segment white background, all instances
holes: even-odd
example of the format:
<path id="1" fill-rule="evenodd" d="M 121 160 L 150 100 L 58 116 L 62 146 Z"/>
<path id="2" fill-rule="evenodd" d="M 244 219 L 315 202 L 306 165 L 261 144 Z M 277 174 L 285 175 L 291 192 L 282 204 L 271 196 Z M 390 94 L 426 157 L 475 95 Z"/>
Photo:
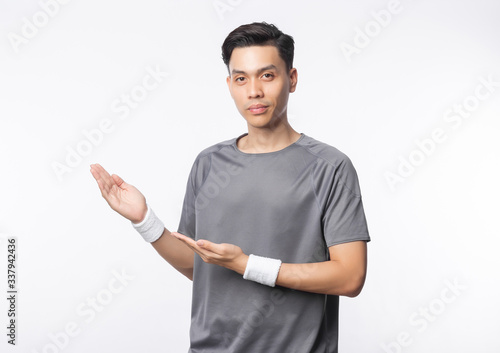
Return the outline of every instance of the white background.
<path id="1" fill-rule="evenodd" d="M 235 108 L 224 81 L 227 74 L 219 49 L 228 32 L 242 24 L 263 20 L 294 36 L 296 47 L 294 64 L 299 74 L 298 90 L 289 97 L 289 120 L 294 129 L 338 148 L 351 158 L 358 172 L 370 232 L 368 277 L 363 292 L 356 298 L 340 298 L 340 352 L 499 352 L 499 321 L 498 235 L 499 163 L 500 61 L 498 1 L 272 1 L 229 0 L 213 1 L 72 1 L 52 8 L 50 17 L 37 0 L 2 0 L 0 10 L 1 29 L 0 50 L 0 287 L 6 299 L 7 236 L 18 237 L 18 310 L 17 347 L 8 346 L 4 328 L 0 340 L 0 352 L 187 352 L 189 341 L 191 283 L 167 264 L 132 228 L 129 222 L 113 212 L 103 200 L 88 167 L 97 162 L 139 188 L 170 230 L 177 230 L 188 173 L 198 151 L 246 132 L 246 123 Z M 111 107 L 124 94 L 138 93 L 149 66 L 167 74 L 123 119 Z M 103 120 L 112 122 L 113 129 L 92 146 L 81 131 L 97 129 Z M 67 165 L 68 151 L 79 146 L 87 153 L 58 177 L 53 165 Z M 428 144 L 426 155 L 416 143 L 431 138 L 434 130 L 439 128 L 445 141 Z M 0 326 L 7 326 L 7 301 L 0 301 Z M 459 105 L 468 105 L 467 119 L 449 112 Z M 475 93 L 482 80 L 491 80 L 493 87 L 479 89 L 481 100 Z M 97 296 L 102 302 L 94 310 L 86 303 Z M 398 183 L 388 183 L 387 173 L 400 174 Z M 68 325 L 76 327 L 72 338 L 62 333 Z M 116 272 L 128 275 L 122 284 L 114 280 Z M 405 173 L 402 160 L 415 165 Z"/>

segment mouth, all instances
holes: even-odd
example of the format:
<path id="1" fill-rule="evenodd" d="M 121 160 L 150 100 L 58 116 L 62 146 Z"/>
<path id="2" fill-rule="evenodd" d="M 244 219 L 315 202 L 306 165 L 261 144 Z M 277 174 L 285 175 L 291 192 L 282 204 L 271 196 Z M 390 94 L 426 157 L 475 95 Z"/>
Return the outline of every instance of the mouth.
<path id="1" fill-rule="evenodd" d="M 247 109 L 253 114 L 260 114 L 266 111 L 268 107 L 262 104 L 253 104 Z"/>

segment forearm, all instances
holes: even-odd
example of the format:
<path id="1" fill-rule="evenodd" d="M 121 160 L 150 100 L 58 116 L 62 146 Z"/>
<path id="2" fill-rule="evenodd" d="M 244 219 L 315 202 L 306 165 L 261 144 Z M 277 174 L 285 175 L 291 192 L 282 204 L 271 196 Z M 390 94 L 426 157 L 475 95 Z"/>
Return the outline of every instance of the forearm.
<path id="1" fill-rule="evenodd" d="M 364 284 L 366 274 L 367 260 L 366 241 L 356 241 L 329 247 L 330 260 L 322 262 L 294 264 L 290 263 L 282 263 L 275 282 L 273 277 L 273 283 L 280 286 L 298 290 L 316 293 L 354 297 L 359 294 Z M 266 276 L 266 269 L 261 269 L 257 263 L 249 263 L 249 256 L 244 253 L 241 248 L 233 244 L 222 243 L 218 244 L 205 240 L 196 241 L 180 233 L 174 232 L 173 234 L 178 240 L 200 256 L 204 262 L 225 267 L 243 276 L 250 265 L 249 278 L 256 278 L 259 283 L 265 283 L 259 280 Z M 272 276 L 275 276 L 275 271 Z"/>
<path id="2" fill-rule="evenodd" d="M 169 230 L 165 227 L 163 234 L 155 241 L 151 243 L 151 244 L 160 255 L 171 265 L 177 270 L 191 280 L 193 279 L 194 251 L 192 250 L 183 243 L 171 235 Z"/>
<path id="3" fill-rule="evenodd" d="M 363 286 L 365 278 L 365 268 L 361 266 L 357 268 L 347 268 L 342 265 L 340 261 L 331 261 L 298 264 L 284 263 L 282 264 L 276 281 L 276 285 L 298 290 L 316 293 L 354 297 L 359 294 Z"/>

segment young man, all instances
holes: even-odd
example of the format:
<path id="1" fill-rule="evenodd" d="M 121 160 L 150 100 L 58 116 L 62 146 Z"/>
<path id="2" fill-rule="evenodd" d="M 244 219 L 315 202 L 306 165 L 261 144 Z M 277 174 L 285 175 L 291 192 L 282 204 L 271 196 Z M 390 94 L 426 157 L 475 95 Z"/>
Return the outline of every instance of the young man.
<path id="1" fill-rule="evenodd" d="M 164 259 L 193 282 L 192 322 L 190 332 L 190 353 L 204 352 L 259 353 L 337 353 L 338 331 L 338 300 L 340 295 L 354 297 L 360 293 L 366 277 L 368 231 L 356 172 L 349 158 L 337 149 L 293 129 L 287 121 L 287 105 L 289 93 L 294 92 L 297 84 L 297 71 L 293 66 L 294 39 L 267 23 L 253 23 L 239 27 L 229 34 L 222 47 L 223 60 L 228 69 L 227 85 L 239 112 L 247 122 L 248 132 L 204 149 L 195 160 L 188 179 L 181 217 L 177 233 L 167 230 L 148 205 L 143 194 L 116 175 L 110 176 L 99 164 L 92 165 L 91 169 L 103 196 L 113 209 L 131 221 L 136 228 Z"/>

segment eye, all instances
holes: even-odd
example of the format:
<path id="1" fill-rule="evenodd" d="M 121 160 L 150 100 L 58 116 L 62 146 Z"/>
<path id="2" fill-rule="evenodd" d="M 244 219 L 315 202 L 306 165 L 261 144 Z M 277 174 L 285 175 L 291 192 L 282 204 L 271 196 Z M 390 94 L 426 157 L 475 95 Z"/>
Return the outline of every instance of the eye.
<path id="1" fill-rule="evenodd" d="M 274 75 L 270 73 L 266 73 L 262 76 L 266 76 L 266 78 L 270 78 L 274 77 Z"/>
<path id="2" fill-rule="evenodd" d="M 237 82 L 241 82 L 246 78 L 242 77 L 238 77 L 234 80 Z"/>

